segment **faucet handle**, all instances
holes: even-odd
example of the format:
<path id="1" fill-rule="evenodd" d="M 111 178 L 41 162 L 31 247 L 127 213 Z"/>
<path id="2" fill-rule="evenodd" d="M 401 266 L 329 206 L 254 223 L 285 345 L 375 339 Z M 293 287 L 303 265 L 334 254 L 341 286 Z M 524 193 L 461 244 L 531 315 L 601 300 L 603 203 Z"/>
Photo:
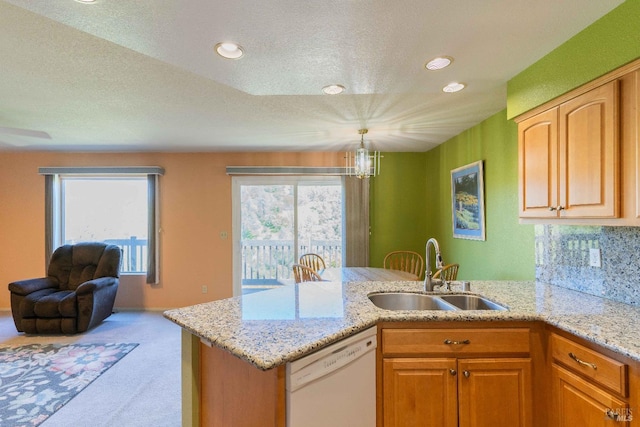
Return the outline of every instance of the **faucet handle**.
<path id="1" fill-rule="evenodd" d="M 447 286 L 447 282 L 441 278 L 437 278 L 432 280 L 432 290 L 435 290 L 436 286 L 437 287 L 441 289 L 446 286 Z"/>

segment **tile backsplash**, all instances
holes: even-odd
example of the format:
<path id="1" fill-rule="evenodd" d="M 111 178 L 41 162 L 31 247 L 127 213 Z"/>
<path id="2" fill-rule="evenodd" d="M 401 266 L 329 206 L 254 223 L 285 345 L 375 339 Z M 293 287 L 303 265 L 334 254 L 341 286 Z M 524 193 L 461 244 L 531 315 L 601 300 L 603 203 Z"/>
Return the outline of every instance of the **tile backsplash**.
<path id="1" fill-rule="evenodd" d="M 629 304 L 640 306 L 640 227 L 580 226 L 552 225 L 535 225 L 535 234 L 536 280 Z M 590 248 L 601 249 L 601 268 L 590 266 Z"/>

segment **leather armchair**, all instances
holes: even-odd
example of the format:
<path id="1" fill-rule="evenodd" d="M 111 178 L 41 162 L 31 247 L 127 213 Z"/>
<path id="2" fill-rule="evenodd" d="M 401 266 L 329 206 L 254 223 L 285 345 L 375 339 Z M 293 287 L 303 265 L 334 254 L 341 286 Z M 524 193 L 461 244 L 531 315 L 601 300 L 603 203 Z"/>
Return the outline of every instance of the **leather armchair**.
<path id="1" fill-rule="evenodd" d="M 121 250 L 118 246 L 95 242 L 60 246 L 52 255 L 48 268 L 47 277 L 23 280 L 10 283 L 11 305 L 14 322 L 18 331 L 30 334 L 73 334 L 83 332 L 97 325 L 109 316 L 112 312 L 119 283 L 119 274 L 121 258 Z"/>

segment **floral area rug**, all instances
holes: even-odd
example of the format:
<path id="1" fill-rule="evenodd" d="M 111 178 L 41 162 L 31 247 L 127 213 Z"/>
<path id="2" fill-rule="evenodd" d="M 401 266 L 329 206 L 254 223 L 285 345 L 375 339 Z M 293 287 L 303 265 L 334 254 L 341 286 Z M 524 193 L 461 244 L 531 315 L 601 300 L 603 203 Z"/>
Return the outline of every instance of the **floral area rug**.
<path id="1" fill-rule="evenodd" d="M 138 344 L 120 344 L 34 344 L 17 347 L 0 347 L 0 427 L 37 426 L 59 409 L 119 360 L 135 348 Z"/>

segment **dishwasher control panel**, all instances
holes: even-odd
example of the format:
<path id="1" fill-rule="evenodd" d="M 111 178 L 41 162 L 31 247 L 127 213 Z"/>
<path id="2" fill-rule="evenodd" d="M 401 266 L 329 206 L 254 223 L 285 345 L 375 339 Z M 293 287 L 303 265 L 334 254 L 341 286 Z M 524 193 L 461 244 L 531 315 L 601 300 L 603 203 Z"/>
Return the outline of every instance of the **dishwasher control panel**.
<path id="1" fill-rule="evenodd" d="M 348 365 L 369 352 L 374 351 L 377 346 L 376 332 L 376 328 L 374 327 L 340 341 L 327 347 L 293 362 L 287 363 L 287 389 L 293 391 L 317 379 L 327 375 Z"/>

